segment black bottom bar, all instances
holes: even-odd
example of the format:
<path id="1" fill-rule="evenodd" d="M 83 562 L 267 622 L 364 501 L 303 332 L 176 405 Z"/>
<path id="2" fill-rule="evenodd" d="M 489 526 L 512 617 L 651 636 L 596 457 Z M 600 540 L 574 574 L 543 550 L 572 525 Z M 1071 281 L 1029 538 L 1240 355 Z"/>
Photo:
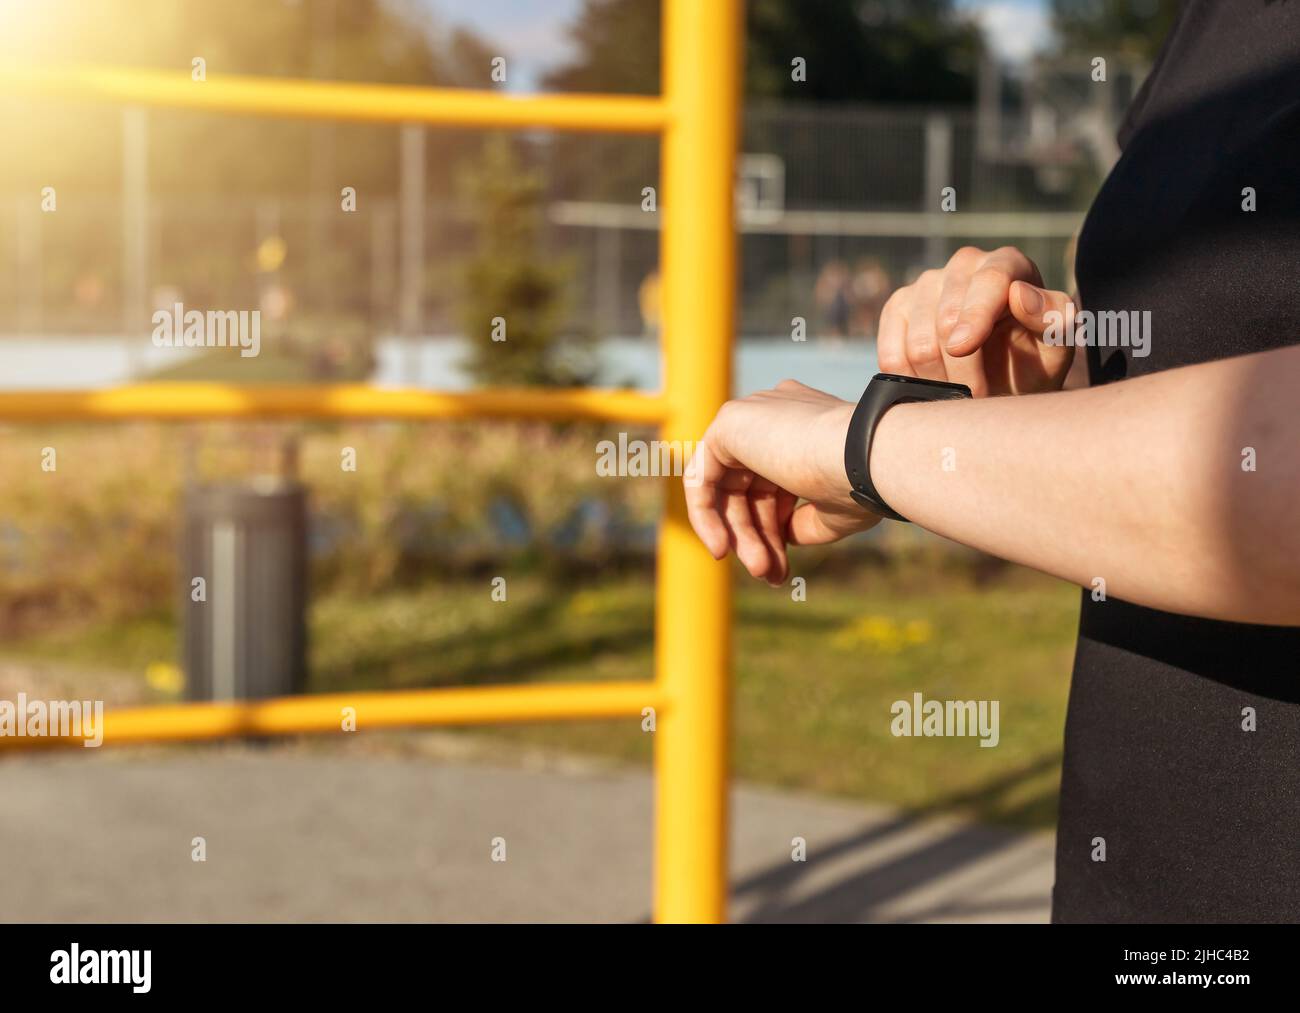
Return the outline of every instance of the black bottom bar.
<path id="1" fill-rule="evenodd" d="M 757 990 L 769 1006 L 775 989 L 813 1003 L 847 992 L 862 1001 L 904 991 L 927 1002 L 948 996 L 987 1001 L 1151 989 L 1233 998 L 1232 990 L 1289 994 L 1293 989 L 1295 932 L 1288 926 L 1043 926 L 679 927 L 316 925 L 0 925 L 0 973 L 6 1000 L 17 997 L 95 1002 L 111 997 L 142 999 L 286 998 L 309 1001 L 433 1001 L 463 1008 L 510 993 L 535 1000 L 589 999 L 617 1005 L 635 996 L 646 1002 L 703 998 L 702 987 L 724 988 L 731 1000 Z"/>

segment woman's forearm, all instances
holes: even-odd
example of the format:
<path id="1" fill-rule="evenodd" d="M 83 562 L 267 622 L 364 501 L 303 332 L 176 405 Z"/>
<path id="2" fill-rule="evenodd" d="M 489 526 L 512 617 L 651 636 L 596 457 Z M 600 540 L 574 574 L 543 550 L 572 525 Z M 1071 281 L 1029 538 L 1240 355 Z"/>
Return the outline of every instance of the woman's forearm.
<path id="1" fill-rule="evenodd" d="M 1103 578 L 1107 595 L 1168 611 L 1245 622 L 1300 625 L 1300 346 L 1189 367 L 1091 389 L 1017 397 L 899 405 L 886 414 L 877 428 L 870 464 L 873 481 L 886 502 L 918 524 L 954 540 L 1091 588 Z"/>

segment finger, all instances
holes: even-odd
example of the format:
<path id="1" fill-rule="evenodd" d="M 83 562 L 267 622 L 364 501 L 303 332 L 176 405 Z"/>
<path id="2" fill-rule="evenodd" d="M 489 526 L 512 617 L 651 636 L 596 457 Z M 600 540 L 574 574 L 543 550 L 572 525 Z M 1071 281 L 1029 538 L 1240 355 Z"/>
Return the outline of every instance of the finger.
<path id="1" fill-rule="evenodd" d="M 772 566 L 771 557 L 766 545 L 760 536 L 754 524 L 747 492 L 738 490 L 728 490 L 723 493 L 723 516 L 730 533 L 737 557 L 751 575 L 761 579 L 766 577 Z"/>
<path id="2" fill-rule="evenodd" d="M 968 355 L 959 357 L 944 350 L 945 368 L 949 382 L 961 383 L 969 388 L 973 398 L 987 397 L 989 390 L 988 376 L 986 371 L 987 355 L 990 346 L 987 344 Z"/>
<path id="3" fill-rule="evenodd" d="M 946 347 L 952 355 L 961 356 L 971 354 L 988 339 L 996 322 L 1009 312 L 1008 295 L 1012 283 L 1018 280 L 1028 280 L 1039 286 L 1042 280 L 1035 265 L 1019 251 L 1011 247 L 1003 247 L 989 255 L 971 277 L 964 302 L 956 324 L 950 334 Z"/>
<path id="4" fill-rule="evenodd" d="M 1023 325 L 1013 316 L 1007 316 L 994 327 L 994 338 L 981 351 L 984 357 L 990 392 L 994 394 L 1018 394 L 1053 389 L 1058 385 L 1054 381 L 1068 368 L 1074 349 L 1063 344 L 1056 346 L 1046 344 L 1040 335 Z"/>
<path id="5" fill-rule="evenodd" d="M 789 523 L 787 532 L 790 544 L 804 546 L 828 544 L 836 539 L 824 523 L 816 506 L 811 503 L 803 503 L 794 510 Z"/>
<path id="6" fill-rule="evenodd" d="M 894 292 L 883 306 L 879 322 L 876 350 L 879 371 L 900 375 L 912 375 L 904 347 L 908 323 L 907 309 L 912 296 L 912 286 Z"/>
<path id="7" fill-rule="evenodd" d="M 1011 347 L 1016 332 L 1023 330 L 1014 319 L 1009 317 L 1001 321 L 994 327 L 993 340 L 988 341 L 976 354 L 983 358 L 985 375 L 987 379 L 988 393 L 997 395 L 1011 393 L 1013 388 L 1011 358 Z"/>
<path id="8" fill-rule="evenodd" d="M 1041 335 L 1053 321 L 1058 327 L 1062 325 L 1072 302 L 1069 295 L 1064 292 L 1042 288 L 1024 281 L 1019 281 L 1011 286 L 1010 310 L 1015 319 L 1029 330 Z M 1068 314 L 1073 315 L 1074 311 L 1071 307 Z"/>
<path id="9" fill-rule="evenodd" d="M 865 511 L 851 519 L 844 515 L 828 512 L 814 503 L 806 502 L 799 505 L 792 514 L 787 531 L 790 544 L 804 546 L 828 544 L 871 526 L 864 520 L 872 515 Z"/>
<path id="10" fill-rule="evenodd" d="M 795 379 L 785 379 L 776 384 L 774 389 L 778 391 L 796 393 L 821 393 Z"/>
<path id="11" fill-rule="evenodd" d="M 904 343 L 905 351 L 910 368 L 910 374 L 925 379 L 942 381 L 947 379 L 942 351 L 937 332 L 936 308 L 943 282 L 944 271 L 926 271 L 918 279 L 915 285 L 915 293 L 908 314 L 907 330 Z"/>
<path id="12" fill-rule="evenodd" d="M 775 402 L 780 405 L 787 406 L 796 402 L 821 405 L 836 400 L 834 396 L 824 391 L 811 387 L 791 378 L 780 381 L 774 388 L 758 391 L 747 396 L 745 400 L 751 402 Z"/>
<path id="13" fill-rule="evenodd" d="M 988 256 L 987 252 L 971 245 L 958 250 L 948 262 L 936 311 L 937 333 L 943 354 L 946 380 L 966 385 L 977 399 L 988 395 L 988 384 L 984 368 L 984 357 L 981 349 L 965 357 L 953 356 L 945 347 L 959 319 L 967 294 L 971 278 L 978 267 Z"/>
<path id="14" fill-rule="evenodd" d="M 989 253 L 972 246 L 965 246 L 954 253 L 944 270 L 944 276 L 935 311 L 937 334 L 941 343 L 946 345 L 953 329 L 958 322 L 965 300 L 971 277 Z"/>
<path id="15" fill-rule="evenodd" d="M 790 519 L 798 502 L 798 497 L 794 494 L 778 488 L 777 500 L 778 508 L 779 529 L 788 542 L 788 530 Z"/>
<path id="16" fill-rule="evenodd" d="M 785 546 L 784 529 L 778 499 L 780 491 L 776 485 L 768 480 L 756 477 L 750 488 L 749 498 L 755 526 L 768 551 L 772 566 L 766 576 L 769 584 L 776 586 L 784 583 L 788 570 L 788 563 Z"/>
<path id="17" fill-rule="evenodd" d="M 1005 344 L 1007 359 L 1007 381 L 1010 394 L 1019 394 L 1047 389 L 1050 385 L 1050 379 L 1062 366 L 1063 359 L 1071 355 L 1072 349 L 1064 345 L 1056 347 L 1046 346 L 1037 335 L 1010 318 L 1007 322 L 1012 328 L 1011 336 Z"/>
<path id="18" fill-rule="evenodd" d="M 688 518 L 694 531 L 715 559 L 721 559 L 726 555 L 730 545 L 730 535 L 722 516 L 719 504 L 720 486 L 728 471 L 718 459 L 707 438 L 697 445 L 683 477 L 683 482 Z"/>
<path id="19" fill-rule="evenodd" d="M 757 392 L 749 397 L 762 399 L 785 395 L 780 399 L 788 402 L 791 394 L 804 401 L 823 401 L 833 396 L 823 391 L 809 386 L 793 379 L 783 379 L 772 389 Z"/>

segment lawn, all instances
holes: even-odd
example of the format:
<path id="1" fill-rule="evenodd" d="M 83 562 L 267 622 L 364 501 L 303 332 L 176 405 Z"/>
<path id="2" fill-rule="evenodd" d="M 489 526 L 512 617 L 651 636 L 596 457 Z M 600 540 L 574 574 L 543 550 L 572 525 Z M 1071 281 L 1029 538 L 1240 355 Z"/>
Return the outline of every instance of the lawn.
<path id="1" fill-rule="evenodd" d="M 852 575 L 808 574 L 806 602 L 738 576 L 735 654 L 734 764 L 737 775 L 752 781 L 925 810 L 956 811 L 1015 826 L 1045 826 L 1054 819 L 1065 703 L 1077 612 L 1077 590 L 1023 570 L 1007 569 L 989 581 L 954 572 L 933 579 L 877 567 Z M 492 601 L 490 579 L 436 582 L 364 596 L 337 594 L 314 601 L 310 620 L 312 691 L 512 682 L 643 679 L 652 675 L 652 592 L 648 572 L 554 582 L 535 577 L 510 579 L 507 603 Z M 167 618 L 43 632 L 5 645 L 0 660 L 52 662 L 76 673 L 79 690 L 93 693 L 98 679 L 137 686 L 139 700 L 166 700 L 176 691 L 165 675 L 177 654 L 176 629 Z M 982 748 L 977 738 L 894 737 L 891 704 L 920 692 L 925 700 L 998 700 L 1001 736 L 996 748 Z M 508 741 L 648 763 L 652 737 L 633 720 L 500 728 L 489 733 Z"/>

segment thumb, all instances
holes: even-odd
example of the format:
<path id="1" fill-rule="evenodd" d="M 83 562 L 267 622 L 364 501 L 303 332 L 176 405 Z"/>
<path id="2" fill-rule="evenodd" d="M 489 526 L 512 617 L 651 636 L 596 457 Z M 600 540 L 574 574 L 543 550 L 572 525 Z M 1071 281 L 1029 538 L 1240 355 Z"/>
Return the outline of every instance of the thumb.
<path id="1" fill-rule="evenodd" d="M 791 514 L 787 527 L 786 537 L 789 544 L 801 546 L 822 545 L 837 541 L 850 535 L 873 527 L 882 520 L 880 516 L 851 503 L 844 510 L 810 502 L 803 502 Z"/>
<path id="2" fill-rule="evenodd" d="M 1033 333 L 1041 335 L 1054 320 L 1057 327 L 1062 326 L 1067 307 L 1072 301 L 1068 293 L 1038 287 L 1023 281 L 1017 281 L 1012 285 L 1008 305 L 1013 317 L 1022 325 Z"/>

